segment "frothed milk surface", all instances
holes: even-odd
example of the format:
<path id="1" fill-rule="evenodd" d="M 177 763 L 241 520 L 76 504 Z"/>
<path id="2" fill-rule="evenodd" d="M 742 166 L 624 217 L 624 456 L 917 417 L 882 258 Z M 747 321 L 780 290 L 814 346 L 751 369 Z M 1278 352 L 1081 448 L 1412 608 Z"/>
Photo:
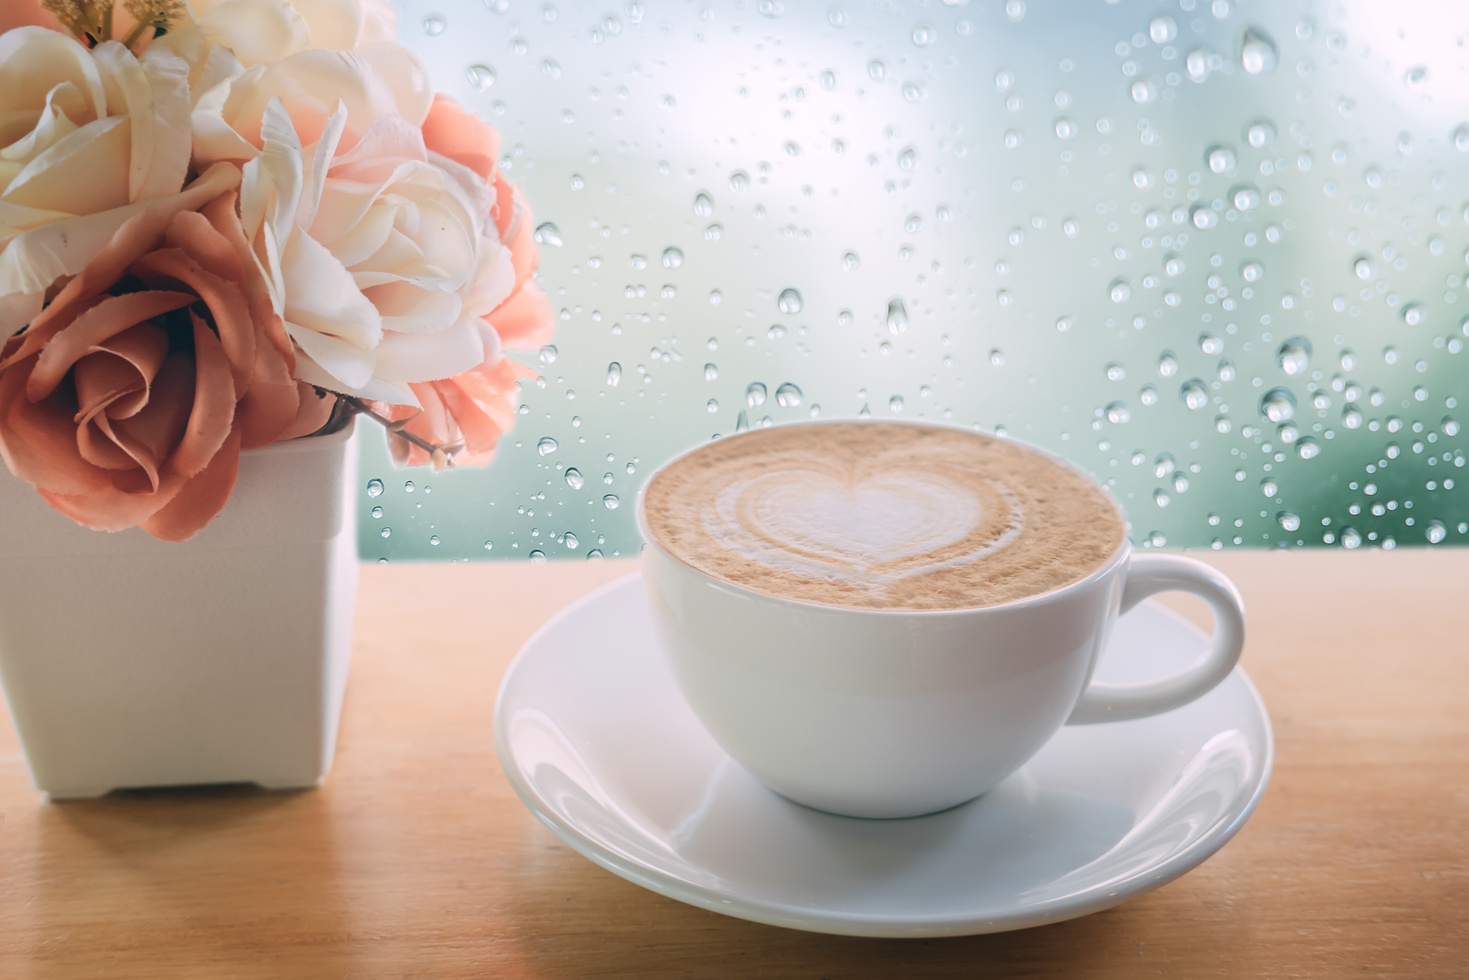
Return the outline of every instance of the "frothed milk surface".
<path id="1" fill-rule="evenodd" d="M 644 507 L 651 534 L 668 552 L 709 575 L 758 592 L 827 605 L 903 609 L 959 609 L 992 605 L 1046 592 L 1082 578 L 1102 565 L 1121 543 L 1125 523 L 1114 501 L 1087 478 L 1045 455 L 1000 438 L 958 429 L 882 423 L 853 422 L 774 427 L 707 444 L 657 473 L 645 489 Z"/>

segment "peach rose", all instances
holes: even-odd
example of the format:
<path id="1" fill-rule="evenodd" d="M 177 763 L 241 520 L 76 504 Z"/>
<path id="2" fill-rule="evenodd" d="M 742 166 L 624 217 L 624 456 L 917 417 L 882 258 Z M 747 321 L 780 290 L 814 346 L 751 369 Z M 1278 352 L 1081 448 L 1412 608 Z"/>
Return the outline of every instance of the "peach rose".
<path id="1" fill-rule="evenodd" d="M 489 461 L 500 435 L 511 427 L 518 379 L 535 373 L 503 357 L 501 349 L 532 349 L 550 341 L 555 319 L 549 302 L 532 277 L 538 261 L 531 214 L 518 189 L 509 184 L 497 166 L 500 143 L 498 132 L 446 95 L 437 95 L 422 128 L 427 149 L 464 167 L 493 188 L 493 199 L 486 220 L 482 253 L 501 260 L 487 262 L 465 292 L 465 307 L 486 325 L 485 358 L 479 365 L 456 377 L 409 385 L 423 410 L 401 405 L 382 405 L 377 407 L 395 421 L 407 420 L 405 430 L 435 445 L 464 447 L 455 454 L 455 461 L 479 466 Z M 403 440 L 391 440 L 394 457 L 401 464 L 439 463 L 428 452 Z"/>
<path id="2" fill-rule="evenodd" d="M 145 211 L 162 216 L 197 208 L 220 191 L 210 180 L 183 189 L 190 153 L 187 66 L 168 52 L 147 52 L 140 59 L 118 42 L 106 42 L 91 50 L 64 34 L 31 25 L 0 34 L 0 341 L 19 330 L 39 312 L 47 289 L 61 277 L 77 274 L 102 249 L 124 222 Z"/>
<path id="3" fill-rule="evenodd" d="M 34 484 L 52 507 L 83 525 L 109 531 L 138 525 L 159 539 L 178 541 L 191 537 L 221 510 L 234 487 L 240 450 L 315 431 L 326 422 L 334 403 L 292 378 L 293 354 L 241 231 L 232 187 L 197 211 L 165 216 L 143 212 L 124 223 L 88 265 L 59 292 L 26 330 L 0 347 L 0 456 L 15 475 Z"/>

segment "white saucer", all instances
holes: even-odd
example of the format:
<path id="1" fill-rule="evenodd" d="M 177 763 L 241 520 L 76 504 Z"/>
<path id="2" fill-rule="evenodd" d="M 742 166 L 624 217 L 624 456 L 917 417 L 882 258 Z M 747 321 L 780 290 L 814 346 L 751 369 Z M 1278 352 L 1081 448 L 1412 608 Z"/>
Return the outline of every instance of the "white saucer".
<path id="1" fill-rule="evenodd" d="M 684 702 L 656 646 L 640 580 L 636 575 L 611 583 L 558 614 L 529 640 L 509 669 L 499 691 L 494 722 L 499 757 L 514 788 L 535 814 L 576 851 L 630 881 L 692 905 L 755 921 L 818 932 L 873 936 L 946 936 L 1023 928 L 1089 914 L 1160 886 L 1198 865 L 1226 843 L 1252 815 L 1272 767 L 1273 741 L 1264 706 L 1250 681 L 1239 668 L 1210 694 L 1183 708 L 1148 719 L 1064 729 L 1024 768 L 978 800 L 939 814 L 904 820 L 864 820 L 834 816 L 797 805 L 766 789 L 718 748 Z M 1162 676 L 1201 655 L 1206 641 L 1191 624 L 1146 602 L 1120 620 L 1097 676 L 1114 682 Z"/>

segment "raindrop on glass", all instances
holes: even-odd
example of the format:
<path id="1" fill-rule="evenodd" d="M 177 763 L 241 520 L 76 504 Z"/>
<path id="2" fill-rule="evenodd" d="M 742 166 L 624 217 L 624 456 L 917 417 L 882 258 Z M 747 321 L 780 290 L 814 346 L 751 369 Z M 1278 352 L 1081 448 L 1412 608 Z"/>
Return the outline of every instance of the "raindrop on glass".
<path id="1" fill-rule="evenodd" d="M 918 157 L 916 151 L 911 147 L 906 147 L 898 154 L 897 161 L 901 169 L 908 171 L 916 169 L 918 162 Z"/>
<path id="2" fill-rule="evenodd" d="M 537 444 L 537 448 L 538 452 L 541 456 L 545 456 L 555 452 L 559 447 L 559 443 L 553 438 L 549 436 L 545 436 L 540 439 Z"/>
<path id="3" fill-rule="evenodd" d="M 706 192 L 699 192 L 695 197 L 693 203 L 693 211 L 696 216 L 706 218 L 712 215 L 714 208 L 712 199 Z"/>
<path id="4" fill-rule="evenodd" d="M 848 271 L 854 271 L 860 267 L 861 263 L 859 255 L 853 251 L 848 251 L 842 256 L 842 267 Z"/>
<path id="5" fill-rule="evenodd" d="M 619 384 L 622 376 L 622 369 L 619 362 L 613 361 L 608 366 L 606 376 L 606 382 L 608 386 L 615 387 Z"/>
<path id="6" fill-rule="evenodd" d="M 753 382 L 746 388 L 746 401 L 749 407 L 753 408 L 758 407 L 766 402 L 767 390 L 764 384 L 760 382 Z"/>
<path id="7" fill-rule="evenodd" d="M 492 87 L 496 80 L 496 73 L 491 66 L 481 63 L 476 63 L 466 68 L 466 76 L 472 87 L 479 91 L 485 91 Z"/>
<path id="8" fill-rule="evenodd" d="M 776 389 L 776 401 L 782 408 L 789 408 L 799 406 L 802 402 L 802 392 L 800 388 L 791 382 L 785 382 Z"/>
<path id="9" fill-rule="evenodd" d="M 564 476 L 567 484 L 572 490 L 580 490 L 584 485 L 584 479 L 580 471 L 575 468 L 568 468 L 565 472 Z"/>
<path id="10" fill-rule="evenodd" d="M 803 307 L 803 299 L 799 291 L 793 288 L 787 288 L 780 293 L 778 299 L 778 307 L 781 312 L 787 314 L 795 314 L 800 312 Z"/>
<path id="11" fill-rule="evenodd" d="M 1283 530 L 1292 533 L 1298 531 L 1301 525 L 1301 518 L 1297 515 L 1288 511 L 1279 511 L 1276 516 L 1276 520 Z"/>
<path id="12" fill-rule="evenodd" d="M 611 510 L 616 510 L 620 504 L 620 498 L 615 494 L 606 494 L 603 498 L 603 502 L 606 509 Z"/>
<path id="13" fill-rule="evenodd" d="M 1427 315 L 1426 310 L 1421 304 L 1415 303 L 1411 303 L 1404 307 L 1402 314 L 1403 320 L 1409 326 L 1418 326 L 1425 322 Z"/>
<path id="14" fill-rule="evenodd" d="M 1180 397 L 1185 406 L 1191 410 L 1197 410 L 1206 406 L 1209 401 L 1207 390 L 1200 379 L 1194 378 L 1183 383 L 1180 388 Z"/>
<path id="15" fill-rule="evenodd" d="M 1108 421 L 1113 424 L 1123 424 L 1128 422 L 1131 418 L 1128 406 L 1123 402 L 1117 401 L 1108 404 L 1105 409 L 1105 414 Z"/>
<path id="16" fill-rule="evenodd" d="M 1275 140 L 1275 130 L 1272 124 L 1264 121 L 1254 123 L 1249 126 L 1246 135 L 1247 141 L 1252 147 L 1259 149 L 1269 145 Z"/>
<path id="17" fill-rule="evenodd" d="M 902 298 L 893 298 L 888 305 L 886 317 L 886 322 L 890 333 L 895 336 L 903 334 L 908 327 L 908 313 Z"/>
<path id="18" fill-rule="evenodd" d="M 372 478 L 366 485 L 366 493 L 369 498 L 374 498 L 382 495 L 384 491 L 384 485 L 382 480 L 377 478 Z"/>
<path id="19" fill-rule="evenodd" d="M 1166 15 L 1154 17 L 1149 26 L 1149 37 L 1156 44 L 1162 45 L 1174 40 L 1177 36 L 1178 30 L 1177 25 L 1173 18 Z"/>
<path id="20" fill-rule="evenodd" d="M 423 18 L 422 25 L 423 32 L 429 36 L 438 36 L 442 34 L 446 27 L 446 22 L 443 16 L 436 14 L 429 14 Z"/>
<path id="21" fill-rule="evenodd" d="M 1294 336 L 1283 342 L 1277 352 L 1276 359 L 1277 366 L 1287 375 L 1294 376 L 1303 374 L 1308 370 L 1312 349 L 1311 341 L 1303 336 Z"/>
<path id="22" fill-rule="evenodd" d="M 665 268 L 672 269 L 680 267 L 683 263 L 684 259 L 684 255 L 680 249 L 671 245 L 662 252 L 662 263 Z"/>
<path id="23" fill-rule="evenodd" d="M 1269 390 L 1262 396 L 1259 406 L 1260 413 L 1274 423 L 1281 423 L 1293 418 L 1296 406 L 1296 398 L 1290 390 L 1282 387 L 1277 387 Z"/>
<path id="24" fill-rule="evenodd" d="M 1241 45 L 1241 65 L 1249 75 L 1259 75 L 1271 72 L 1276 66 L 1278 58 L 1276 46 L 1271 38 L 1260 28 L 1251 26 L 1245 30 Z"/>
<path id="25" fill-rule="evenodd" d="M 1122 279 L 1116 279 L 1109 286 L 1109 296 L 1114 303 L 1122 303 L 1129 299 L 1131 295 L 1131 288 L 1127 281 Z"/>
<path id="26" fill-rule="evenodd" d="M 893 395 L 889 400 L 889 408 L 890 412 L 897 414 L 902 412 L 904 408 L 904 398 L 900 395 Z"/>

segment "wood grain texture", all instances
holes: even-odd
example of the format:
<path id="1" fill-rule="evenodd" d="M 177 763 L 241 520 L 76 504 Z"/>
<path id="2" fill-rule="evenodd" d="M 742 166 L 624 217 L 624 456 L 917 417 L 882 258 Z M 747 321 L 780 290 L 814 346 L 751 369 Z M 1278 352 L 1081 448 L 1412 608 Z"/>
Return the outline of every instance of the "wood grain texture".
<path id="1" fill-rule="evenodd" d="M 1237 838 L 1201 867 L 1158 891 L 1090 917 L 1010 934 L 930 941 L 837 938 L 776 929 L 715 915 L 645 891 L 583 860 L 542 827 L 516 799 L 495 759 L 490 722 L 495 686 L 518 646 L 556 609 L 636 563 L 365 566 L 355 656 L 335 771 L 319 791 L 274 794 L 240 787 L 121 793 L 96 801 L 48 804 L 31 788 L 9 725 L 0 726 L 0 977 L 640 977 L 912 977 L 1457 978 L 1469 977 L 1469 644 L 1464 599 L 1469 550 L 1389 553 L 1263 552 L 1207 556 L 1239 584 L 1251 614 L 1245 663 L 1271 710 L 1279 750 L 1273 781 L 1258 812 Z"/>

